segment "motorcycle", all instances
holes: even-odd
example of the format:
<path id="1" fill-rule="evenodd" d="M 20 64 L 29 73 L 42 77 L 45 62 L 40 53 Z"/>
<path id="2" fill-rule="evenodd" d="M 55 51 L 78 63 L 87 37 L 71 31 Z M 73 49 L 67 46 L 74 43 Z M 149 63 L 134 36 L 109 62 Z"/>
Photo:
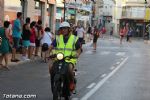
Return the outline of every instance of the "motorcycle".
<path id="1" fill-rule="evenodd" d="M 71 97 L 72 91 L 70 90 L 70 86 L 69 71 L 69 63 L 68 63 L 64 60 L 69 59 L 73 58 L 71 57 L 63 57 L 65 56 L 61 53 L 58 53 L 58 54 L 50 56 L 50 58 L 58 58 L 54 61 L 50 74 L 51 72 L 51 87 L 53 95 L 53 100 L 62 100 L 62 98 L 65 98 L 65 100 L 70 100 L 70 95 Z M 74 76 L 74 84 L 76 84 L 76 79 Z M 74 74 L 75 76 L 75 73 Z"/>

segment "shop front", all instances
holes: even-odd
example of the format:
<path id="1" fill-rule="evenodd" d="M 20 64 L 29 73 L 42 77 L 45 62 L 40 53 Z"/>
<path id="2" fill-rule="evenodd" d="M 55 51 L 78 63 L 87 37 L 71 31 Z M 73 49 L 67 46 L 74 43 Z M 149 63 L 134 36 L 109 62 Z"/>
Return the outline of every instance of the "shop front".
<path id="1" fill-rule="evenodd" d="M 130 27 L 133 29 L 133 35 L 132 33 L 133 37 L 143 37 L 145 32 L 145 23 L 143 19 L 121 19 L 120 22 L 120 26 L 125 26 L 128 22 L 129 26 Z"/>
<path id="2" fill-rule="evenodd" d="M 4 19 L 3 20 L 4 16 L 4 0 L 0 0 L 0 12 L 1 10 L 0 17 L 0 26 L 2 26 L 2 23 Z"/>
<path id="3" fill-rule="evenodd" d="M 69 8 L 67 11 L 67 18 L 68 22 L 73 23 L 71 24 L 75 24 L 76 16 L 76 10 L 73 8 Z"/>

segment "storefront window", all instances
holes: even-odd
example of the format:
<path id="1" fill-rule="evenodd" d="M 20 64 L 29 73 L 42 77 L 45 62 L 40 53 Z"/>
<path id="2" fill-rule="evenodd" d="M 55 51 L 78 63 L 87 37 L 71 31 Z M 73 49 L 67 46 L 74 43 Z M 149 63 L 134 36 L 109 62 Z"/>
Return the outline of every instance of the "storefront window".
<path id="1" fill-rule="evenodd" d="M 49 11 L 49 9 L 50 5 L 48 3 L 47 5 L 47 11 Z"/>
<path id="2" fill-rule="evenodd" d="M 35 9 L 41 9 L 41 5 L 40 1 L 35 1 Z"/>

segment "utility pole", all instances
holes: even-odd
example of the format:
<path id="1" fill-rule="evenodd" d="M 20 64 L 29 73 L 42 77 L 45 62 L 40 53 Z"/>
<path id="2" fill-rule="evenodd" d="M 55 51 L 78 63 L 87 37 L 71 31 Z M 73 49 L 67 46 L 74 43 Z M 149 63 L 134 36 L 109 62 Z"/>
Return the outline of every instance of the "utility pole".
<path id="1" fill-rule="evenodd" d="M 77 17 L 77 4 L 76 0 L 75 1 L 75 23 L 76 25 Z"/>
<path id="2" fill-rule="evenodd" d="M 64 22 L 66 19 L 65 20 L 66 15 L 66 0 L 64 0 Z"/>

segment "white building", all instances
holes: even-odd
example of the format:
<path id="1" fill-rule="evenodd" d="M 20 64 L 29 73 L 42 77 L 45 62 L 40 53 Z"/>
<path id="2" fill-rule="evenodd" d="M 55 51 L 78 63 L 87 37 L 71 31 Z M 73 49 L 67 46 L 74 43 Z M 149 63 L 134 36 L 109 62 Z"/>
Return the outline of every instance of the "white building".
<path id="1" fill-rule="evenodd" d="M 112 0 L 97 0 L 96 3 L 96 20 L 97 18 L 96 26 L 97 24 L 99 28 L 103 26 L 105 26 L 105 25 L 108 21 L 112 21 L 113 12 L 113 8 L 115 5 L 114 1 Z"/>
<path id="2" fill-rule="evenodd" d="M 145 32 L 145 8 L 146 10 L 145 4 L 145 0 L 116 0 L 116 4 L 114 8 L 113 21 L 113 22 L 115 25 L 115 33 L 118 34 L 119 32 L 120 26 L 125 26 L 127 22 L 128 24 L 129 22 L 129 26 L 133 28 L 132 29 L 136 32 L 134 32 L 133 36 L 139 37 L 143 37 L 143 35 Z M 138 34 L 136 31 L 138 28 L 140 31 Z"/>

